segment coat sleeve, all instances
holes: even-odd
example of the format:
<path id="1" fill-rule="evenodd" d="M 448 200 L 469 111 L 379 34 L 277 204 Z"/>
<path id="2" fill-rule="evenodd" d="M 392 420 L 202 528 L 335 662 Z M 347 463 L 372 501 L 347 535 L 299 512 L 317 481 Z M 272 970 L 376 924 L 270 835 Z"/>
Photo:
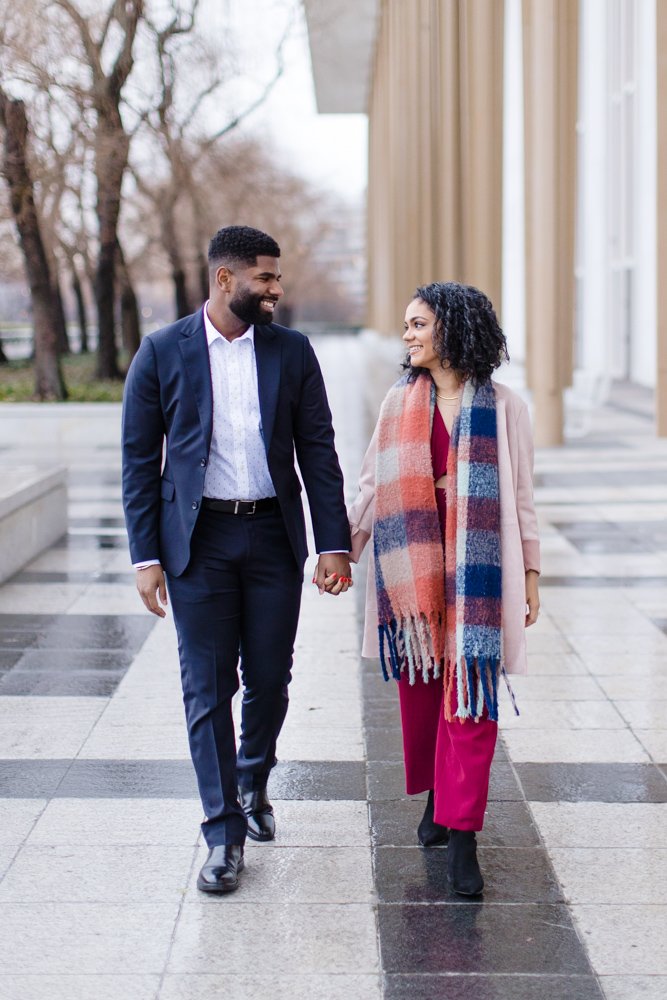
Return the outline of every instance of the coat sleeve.
<path id="1" fill-rule="evenodd" d="M 531 425 L 527 407 L 523 404 L 519 409 L 516 426 L 518 447 L 517 467 L 516 505 L 523 552 L 525 571 L 534 570 L 540 573 L 540 553 L 538 521 L 534 503 L 533 488 L 533 475 L 534 449 Z"/>
<path id="2" fill-rule="evenodd" d="M 349 508 L 348 513 L 352 539 L 352 560 L 357 563 L 372 533 L 374 513 L 378 425 L 376 427 L 362 464 L 359 482 L 359 492 L 356 498 Z"/>
<path id="3" fill-rule="evenodd" d="M 162 412 L 155 351 L 150 339 L 145 337 L 129 369 L 125 384 L 122 417 L 122 482 L 123 502 L 132 564 L 160 558 L 159 531 L 161 468 L 165 429 Z"/>
<path id="4" fill-rule="evenodd" d="M 320 367 L 310 342 L 304 337 L 304 373 L 299 400 L 294 419 L 294 440 L 297 459 L 309 502 L 316 548 L 317 552 L 350 550 L 350 537 L 343 492 L 343 478 L 335 448 L 332 420 Z"/>

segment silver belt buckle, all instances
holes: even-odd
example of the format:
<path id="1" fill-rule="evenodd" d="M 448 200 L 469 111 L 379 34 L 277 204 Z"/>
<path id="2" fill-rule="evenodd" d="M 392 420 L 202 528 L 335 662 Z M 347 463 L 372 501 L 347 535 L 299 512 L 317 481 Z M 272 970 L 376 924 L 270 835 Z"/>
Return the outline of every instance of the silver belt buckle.
<path id="1" fill-rule="evenodd" d="M 238 514 L 238 510 L 240 501 L 237 500 L 235 503 L 234 512 L 233 512 L 235 515 Z"/>
<path id="2" fill-rule="evenodd" d="M 253 499 L 252 503 L 253 505 L 252 510 L 246 512 L 250 515 L 254 515 L 256 511 L 256 507 L 257 501 Z"/>

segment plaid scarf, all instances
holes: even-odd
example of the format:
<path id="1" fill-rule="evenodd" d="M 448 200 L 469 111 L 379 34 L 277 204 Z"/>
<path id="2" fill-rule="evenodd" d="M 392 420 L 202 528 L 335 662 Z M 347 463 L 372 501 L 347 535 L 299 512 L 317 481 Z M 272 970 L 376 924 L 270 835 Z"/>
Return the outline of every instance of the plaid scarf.
<path id="1" fill-rule="evenodd" d="M 490 380 L 476 388 L 469 381 L 463 388 L 461 409 L 452 429 L 447 466 L 447 507 L 444 550 L 436 502 L 430 443 L 436 389 L 429 376 L 421 375 L 412 382 L 405 376 L 391 388 L 383 404 L 379 418 L 375 513 L 373 526 L 381 665 L 386 679 L 407 669 L 411 684 L 419 671 L 425 680 L 444 674 L 446 718 L 479 719 L 486 707 L 490 720 L 498 719 L 497 679 L 502 667 L 500 536 L 500 514 L 495 393 Z"/>

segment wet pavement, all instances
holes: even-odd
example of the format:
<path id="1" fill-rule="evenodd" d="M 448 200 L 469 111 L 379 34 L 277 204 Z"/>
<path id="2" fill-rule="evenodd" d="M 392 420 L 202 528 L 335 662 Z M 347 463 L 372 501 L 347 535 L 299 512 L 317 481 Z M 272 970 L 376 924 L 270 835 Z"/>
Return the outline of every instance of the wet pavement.
<path id="1" fill-rule="evenodd" d="M 249 846 L 241 889 L 226 899 L 201 898 L 193 883 L 205 852 L 198 837 L 200 810 L 185 736 L 173 624 L 148 617 L 134 592 L 120 505 L 117 406 L 0 407 L 1 462 L 63 463 L 69 467 L 70 533 L 0 589 L 0 1000 L 245 998 L 251 995 L 313 1000 L 658 1000 L 667 996 L 667 711 L 667 442 L 654 438 L 645 395 L 629 386 L 614 393 L 616 408 L 586 414 L 586 434 L 536 457 L 536 484 L 543 538 L 542 615 L 529 634 L 530 674 L 514 684 L 522 715 L 515 720 L 505 700 L 480 855 L 487 885 L 483 899 L 469 902 L 451 894 L 444 876 L 445 850 L 417 848 L 414 834 L 424 803 L 404 795 L 398 711 L 393 684 L 383 683 L 376 663 L 358 659 L 363 566 L 356 572 L 356 599 L 321 598 L 306 583 L 289 712 L 270 786 L 279 828 L 275 844 Z M 340 337 L 316 342 L 327 380 L 349 497 L 355 494 L 357 472 L 387 374 L 386 354 L 372 342 Z"/>

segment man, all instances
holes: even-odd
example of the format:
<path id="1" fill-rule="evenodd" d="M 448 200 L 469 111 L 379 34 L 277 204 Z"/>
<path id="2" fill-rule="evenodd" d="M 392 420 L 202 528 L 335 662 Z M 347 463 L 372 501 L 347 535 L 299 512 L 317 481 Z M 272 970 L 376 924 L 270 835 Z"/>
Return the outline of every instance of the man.
<path id="1" fill-rule="evenodd" d="M 285 714 L 307 547 L 300 484 L 294 465 L 294 451 L 308 496 L 318 556 L 315 580 L 320 590 L 339 593 L 351 586 L 349 558 L 350 538 L 329 407 L 318 362 L 306 336 L 271 323 L 274 310 L 282 294 L 278 244 L 269 236 L 249 227 L 221 228 L 209 245 L 210 298 L 202 310 L 146 337 L 127 374 L 123 411 L 123 499 L 131 554 L 141 598 L 151 612 L 164 618 L 168 587 L 176 625 L 189 741 L 205 815 L 202 828 L 210 853 L 198 877 L 199 890 L 224 893 L 237 888 L 246 834 L 258 841 L 273 839 L 276 825 L 266 788 Z M 238 658 L 244 685 L 240 742 L 236 752 L 231 703 L 238 686 Z"/>

